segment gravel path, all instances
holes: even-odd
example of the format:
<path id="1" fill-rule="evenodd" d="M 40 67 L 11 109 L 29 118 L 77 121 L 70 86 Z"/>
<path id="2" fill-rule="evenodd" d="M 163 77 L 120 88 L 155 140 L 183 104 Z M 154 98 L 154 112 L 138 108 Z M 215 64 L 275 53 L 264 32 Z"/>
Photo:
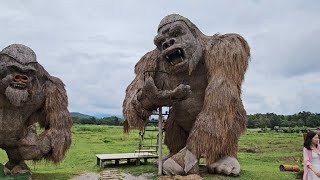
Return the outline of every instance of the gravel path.
<path id="1" fill-rule="evenodd" d="M 100 176 L 99 174 L 91 172 L 87 172 L 89 173 L 84 173 L 78 176 L 72 178 L 71 180 L 98 180 Z"/>
<path id="2" fill-rule="evenodd" d="M 84 173 L 78 176 L 74 177 L 71 179 L 69 180 L 99 180 L 99 178 L 104 179 L 113 179 L 111 176 L 107 177 L 103 177 L 107 174 L 110 174 L 106 172 L 109 170 L 106 170 L 102 172 L 102 177 L 100 174 L 91 172 Z M 147 180 L 152 179 L 153 175 L 153 173 L 145 173 L 139 176 L 134 176 L 128 173 L 121 173 L 121 176 L 120 176 L 122 180 Z M 114 179 L 119 179 L 120 178 L 114 177 Z M 112 172 L 111 174 L 113 174 Z"/>

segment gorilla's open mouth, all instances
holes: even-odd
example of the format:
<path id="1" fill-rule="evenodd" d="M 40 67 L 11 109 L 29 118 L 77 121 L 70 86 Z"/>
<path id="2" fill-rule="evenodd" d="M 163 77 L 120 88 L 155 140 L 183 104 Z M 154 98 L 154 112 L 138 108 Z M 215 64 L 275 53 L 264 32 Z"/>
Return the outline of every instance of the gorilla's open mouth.
<path id="1" fill-rule="evenodd" d="M 15 89 L 18 89 L 23 90 L 27 88 L 27 85 L 24 83 L 11 83 L 10 86 Z"/>
<path id="2" fill-rule="evenodd" d="M 172 65 L 174 66 L 175 65 L 183 61 L 185 56 L 184 57 L 184 53 L 183 49 L 179 48 L 175 49 L 174 49 L 168 52 L 165 56 L 166 60 Z"/>

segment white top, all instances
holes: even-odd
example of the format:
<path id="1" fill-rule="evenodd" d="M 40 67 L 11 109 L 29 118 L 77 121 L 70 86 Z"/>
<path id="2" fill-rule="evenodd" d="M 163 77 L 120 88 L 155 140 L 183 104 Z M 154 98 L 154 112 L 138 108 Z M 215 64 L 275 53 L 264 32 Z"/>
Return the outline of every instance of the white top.
<path id="1" fill-rule="evenodd" d="M 317 153 L 313 151 L 312 152 L 312 158 L 311 162 L 313 167 L 317 170 L 320 171 L 320 155 Z M 315 174 L 311 169 L 308 169 L 308 180 L 320 180 L 320 178 L 317 176 Z"/>

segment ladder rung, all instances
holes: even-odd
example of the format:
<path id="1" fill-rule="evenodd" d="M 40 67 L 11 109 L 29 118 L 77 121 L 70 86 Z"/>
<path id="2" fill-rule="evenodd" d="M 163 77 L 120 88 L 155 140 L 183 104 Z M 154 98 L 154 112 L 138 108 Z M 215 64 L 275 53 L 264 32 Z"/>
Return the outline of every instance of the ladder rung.
<path id="1" fill-rule="evenodd" d="M 155 137 L 146 137 L 143 139 L 155 139 L 155 140 L 159 138 Z"/>
<path id="2" fill-rule="evenodd" d="M 135 152 L 156 152 L 156 150 L 152 149 L 143 149 L 139 150 L 135 150 Z"/>
<path id="3" fill-rule="evenodd" d="M 144 131 L 158 131 L 158 129 L 147 129 Z"/>
<path id="4" fill-rule="evenodd" d="M 158 147 L 158 145 L 148 145 L 146 146 L 142 146 L 145 147 Z"/>

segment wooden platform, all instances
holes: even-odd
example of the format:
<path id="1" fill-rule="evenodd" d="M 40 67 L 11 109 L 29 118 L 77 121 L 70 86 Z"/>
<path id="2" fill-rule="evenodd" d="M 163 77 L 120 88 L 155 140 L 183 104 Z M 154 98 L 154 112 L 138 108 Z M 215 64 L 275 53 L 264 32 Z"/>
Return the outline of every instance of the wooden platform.
<path id="1" fill-rule="evenodd" d="M 103 163 L 106 161 L 115 161 L 115 165 L 119 165 L 120 160 L 127 160 L 128 164 L 132 159 L 136 161 L 136 165 L 139 165 L 140 163 L 140 159 L 143 159 L 146 164 L 148 158 L 149 159 L 154 159 L 158 158 L 158 155 L 148 152 L 141 152 L 139 153 L 130 153 L 112 154 L 96 154 L 97 161 L 97 165 L 98 165 L 101 167 L 103 167 Z"/>

